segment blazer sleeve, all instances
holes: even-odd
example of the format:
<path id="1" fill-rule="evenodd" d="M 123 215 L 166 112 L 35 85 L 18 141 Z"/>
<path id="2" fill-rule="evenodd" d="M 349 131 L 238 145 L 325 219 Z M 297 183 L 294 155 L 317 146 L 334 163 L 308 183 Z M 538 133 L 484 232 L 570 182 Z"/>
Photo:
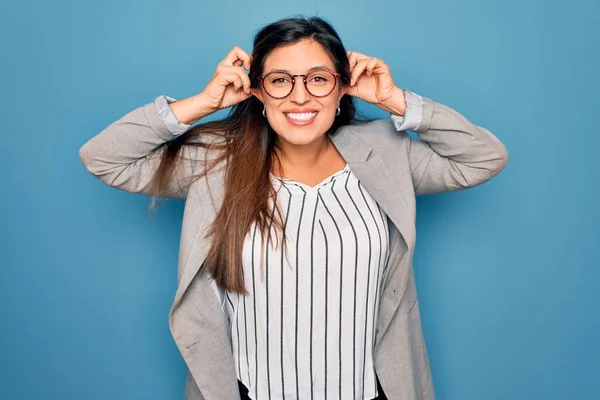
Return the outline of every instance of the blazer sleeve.
<path id="1" fill-rule="evenodd" d="M 508 160 L 507 150 L 500 140 L 489 131 L 482 127 L 474 125 L 461 114 L 449 107 L 423 97 L 423 116 L 421 122 L 415 131 L 418 135 L 420 140 L 410 139 L 406 141 L 410 167 L 416 195 L 431 194 L 466 189 L 483 183 L 495 176 L 504 168 Z"/>
<path id="2" fill-rule="evenodd" d="M 149 103 L 130 112 L 110 125 L 88 141 L 80 148 L 79 153 L 80 160 L 89 172 L 98 179 L 109 186 L 128 192 L 176 198 L 186 198 L 189 184 L 195 173 L 199 172 L 197 166 L 204 159 L 205 149 L 195 145 L 184 145 L 180 151 L 176 162 L 174 171 L 168 184 L 160 193 L 151 192 L 150 183 L 166 149 L 167 142 L 177 139 L 165 124 L 154 103 Z"/>

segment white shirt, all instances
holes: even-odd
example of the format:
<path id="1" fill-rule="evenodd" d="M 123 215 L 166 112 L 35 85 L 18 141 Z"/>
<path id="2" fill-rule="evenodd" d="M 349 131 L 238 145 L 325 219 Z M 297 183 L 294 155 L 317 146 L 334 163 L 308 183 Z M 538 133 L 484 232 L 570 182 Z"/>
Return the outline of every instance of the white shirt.
<path id="1" fill-rule="evenodd" d="M 287 258 L 282 255 L 280 240 L 263 243 L 259 230 L 253 225 L 245 240 L 242 258 L 244 280 L 249 296 L 223 292 L 213 280 L 213 286 L 229 319 L 232 346 L 238 378 L 249 390 L 248 396 L 255 400 L 278 399 L 344 399 L 367 400 L 378 396 L 373 359 L 373 352 L 379 297 L 387 263 L 389 236 L 387 217 L 347 166 L 313 187 L 294 181 L 271 176 L 283 215 L 288 243 Z"/>

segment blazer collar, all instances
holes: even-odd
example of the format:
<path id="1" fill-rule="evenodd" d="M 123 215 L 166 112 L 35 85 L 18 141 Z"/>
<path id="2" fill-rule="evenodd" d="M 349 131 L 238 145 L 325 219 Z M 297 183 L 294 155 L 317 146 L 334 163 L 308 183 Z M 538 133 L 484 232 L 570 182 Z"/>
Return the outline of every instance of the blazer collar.
<path id="1" fill-rule="evenodd" d="M 328 135 L 337 149 L 348 163 L 361 163 L 367 161 L 373 150 L 369 144 L 360 138 L 360 136 L 354 131 L 355 127 L 351 125 L 343 126 L 333 133 Z"/>
<path id="2" fill-rule="evenodd" d="M 398 171 L 391 172 L 382 156 L 373 147 L 369 142 L 363 139 L 357 126 L 350 125 L 342 127 L 329 136 L 335 146 L 349 165 L 352 171 L 390 218 L 406 242 L 409 249 L 414 246 L 416 233 L 414 224 L 416 216 L 409 211 L 414 209 L 414 193 L 403 192 L 399 188 L 411 187 L 411 183 L 406 181 L 411 179 L 409 170 L 401 177 Z M 402 154 L 399 149 L 398 154 L 400 158 Z"/>

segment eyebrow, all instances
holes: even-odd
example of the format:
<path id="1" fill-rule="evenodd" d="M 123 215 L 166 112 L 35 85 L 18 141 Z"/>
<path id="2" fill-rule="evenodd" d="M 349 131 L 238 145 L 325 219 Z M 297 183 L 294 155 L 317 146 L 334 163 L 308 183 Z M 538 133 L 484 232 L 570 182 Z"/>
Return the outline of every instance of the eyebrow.
<path id="1" fill-rule="evenodd" d="M 319 70 L 327 69 L 325 70 L 330 70 L 332 69 L 324 65 L 320 65 L 318 66 L 313 67 L 306 71 L 308 73 Z M 292 75 L 290 71 L 283 69 L 274 69 L 270 71 L 269 72 L 269 73 L 276 72 L 280 72 L 287 73 L 291 75 Z"/>

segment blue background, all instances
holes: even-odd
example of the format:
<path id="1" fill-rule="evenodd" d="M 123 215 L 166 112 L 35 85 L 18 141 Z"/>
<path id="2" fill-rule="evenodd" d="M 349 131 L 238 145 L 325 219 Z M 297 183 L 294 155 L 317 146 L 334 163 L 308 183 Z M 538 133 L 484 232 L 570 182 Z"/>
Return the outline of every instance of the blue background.
<path id="1" fill-rule="evenodd" d="M 181 399 L 186 368 L 170 335 L 166 317 L 176 289 L 176 267 L 183 202 L 168 201 L 152 219 L 147 214 L 149 198 L 108 188 L 88 174 L 78 159 L 78 148 L 112 121 L 164 93 L 180 99 L 201 92 L 221 58 L 236 44 L 250 51 L 252 35 L 262 26 L 277 19 L 299 13 L 324 16 L 336 27 L 348 49 L 383 58 L 390 65 L 398 85 L 450 106 L 496 134 L 509 148 L 510 163 L 496 179 L 468 191 L 419 198 L 415 266 L 424 329 L 438 399 L 596 399 L 600 372 L 600 271 L 598 192 L 600 56 L 600 3 L 593 1 L 550 2 L 541 0 L 371 1 L 254 1 L 206 2 L 183 0 L 26 1 L 0 3 L 0 99 L 2 196 L 0 202 L 0 399 Z M 362 104 L 361 109 L 374 117 L 386 118 L 384 111 Z"/>

